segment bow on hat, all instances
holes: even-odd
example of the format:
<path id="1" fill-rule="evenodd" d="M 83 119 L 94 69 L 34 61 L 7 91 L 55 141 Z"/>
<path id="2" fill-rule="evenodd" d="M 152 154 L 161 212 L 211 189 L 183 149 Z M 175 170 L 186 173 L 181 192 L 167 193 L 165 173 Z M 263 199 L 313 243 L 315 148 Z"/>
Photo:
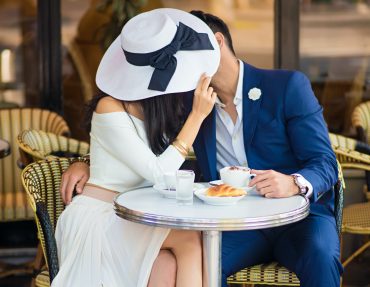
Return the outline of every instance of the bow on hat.
<path id="1" fill-rule="evenodd" d="M 180 22 L 177 28 L 177 31 L 171 43 L 164 47 L 156 51 L 148 53 L 134 53 L 123 50 L 126 57 L 127 62 L 136 66 L 150 66 L 154 68 L 154 70 L 149 84 L 148 89 L 164 92 L 166 89 L 171 79 L 175 72 L 177 65 L 177 60 L 174 55 L 180 50 L 182 51 L 205 50 L 214 50 L 207 33 L 198 33 L 191 28 Z"/>

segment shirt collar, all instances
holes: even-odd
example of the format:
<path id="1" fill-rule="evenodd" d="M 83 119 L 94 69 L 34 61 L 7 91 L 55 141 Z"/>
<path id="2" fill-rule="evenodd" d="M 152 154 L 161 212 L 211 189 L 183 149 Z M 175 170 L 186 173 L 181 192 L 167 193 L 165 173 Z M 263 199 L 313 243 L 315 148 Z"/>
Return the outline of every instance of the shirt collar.
<path id="1" fill-rule="evenodd" d="M 243 86 L 244 68 L 243 62 L 240 60 L 238 60 L 239 64 L 239 73 L 237 87 L 235 95 L 233 102 L 234 102 L 235 106 L 237 106 L 241 103 L 243 96 L 243 90 L 242 92 Z M 221 107 L 219 108 L 223 108 L 226 106 L 220 101 L 221 100 L 217 97 L 215 102 L 216 106 Z"/>
<path id="2" fill-rule="evenodd" d="M 242 100 L 243 96 L 243 84 L 244 70 L 244 66 L 242 61 L 241 60 L 237 60 L 239 61 L 239 74 L 237 87 L 235 96 L 233 101 L 236 107 L 237 106 L 238 106 Z"/>
<path id="3" fill-rule="evenodd" d="M 216 106 L 222 108 L 226 107 L 226 105 L 222 103 L 218 97 L 216 97 L 215 104 Z"/>

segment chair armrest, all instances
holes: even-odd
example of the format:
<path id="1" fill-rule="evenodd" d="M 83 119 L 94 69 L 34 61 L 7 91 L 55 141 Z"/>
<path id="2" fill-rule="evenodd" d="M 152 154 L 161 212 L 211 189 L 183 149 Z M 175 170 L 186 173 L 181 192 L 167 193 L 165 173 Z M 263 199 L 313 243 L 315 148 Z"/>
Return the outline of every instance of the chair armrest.
<path id="1" fill-rule="evenodd" d="M 57 274 L 59 270 L 59 266 L 57 248 L 56 241 L 54 235 L 54 228 L 49 217 L 45 204 L 42 202 L 36 202 L 36 214 L 42 229 L 43 234 L 45 243 L 45 249 L 46 254 L 45 254 L 49 270 L 50 283 L 54 279 Z"/>
<path id="2" fill-rule="evenodd" d="M 343 169 L 345 168 L 349 168 L 362 169 L 365 171 L 370 171 L 370 155 L 362 153 L 356 151 L 341 147 L 337 146 L 332 146 L 337 158 L 341 165 Z"/>

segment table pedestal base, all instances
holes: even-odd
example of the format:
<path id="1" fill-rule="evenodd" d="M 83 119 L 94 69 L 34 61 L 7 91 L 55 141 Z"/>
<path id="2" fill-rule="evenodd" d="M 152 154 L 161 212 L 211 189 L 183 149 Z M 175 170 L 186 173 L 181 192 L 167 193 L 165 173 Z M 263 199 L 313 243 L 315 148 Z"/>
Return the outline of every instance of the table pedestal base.
<path id="1" fill-rule="evenodd" d="M 219 231 L 203 231 L 203 287 L 221 287 L 221 243 L 222 233 Z"/>

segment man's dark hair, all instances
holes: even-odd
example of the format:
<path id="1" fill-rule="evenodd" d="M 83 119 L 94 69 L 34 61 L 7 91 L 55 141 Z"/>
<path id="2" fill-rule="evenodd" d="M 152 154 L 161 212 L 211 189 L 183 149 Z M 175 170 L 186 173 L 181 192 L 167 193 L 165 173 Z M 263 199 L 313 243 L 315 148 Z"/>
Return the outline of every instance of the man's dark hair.
<path id="1" fill-rule="evenodd" d="M 233 46 L 232 40 L 229 29 L 225 22 L 221 19 L 218 17 L 208 13 L 206 13 L 202 11 L 196 10 L 192 10 L 190 13 L 205 22 L 211 29 L 214 33 L 219 32 L 223 34 L 226 40 L 226 43 L 235 56 L 235 52 Z"/>

